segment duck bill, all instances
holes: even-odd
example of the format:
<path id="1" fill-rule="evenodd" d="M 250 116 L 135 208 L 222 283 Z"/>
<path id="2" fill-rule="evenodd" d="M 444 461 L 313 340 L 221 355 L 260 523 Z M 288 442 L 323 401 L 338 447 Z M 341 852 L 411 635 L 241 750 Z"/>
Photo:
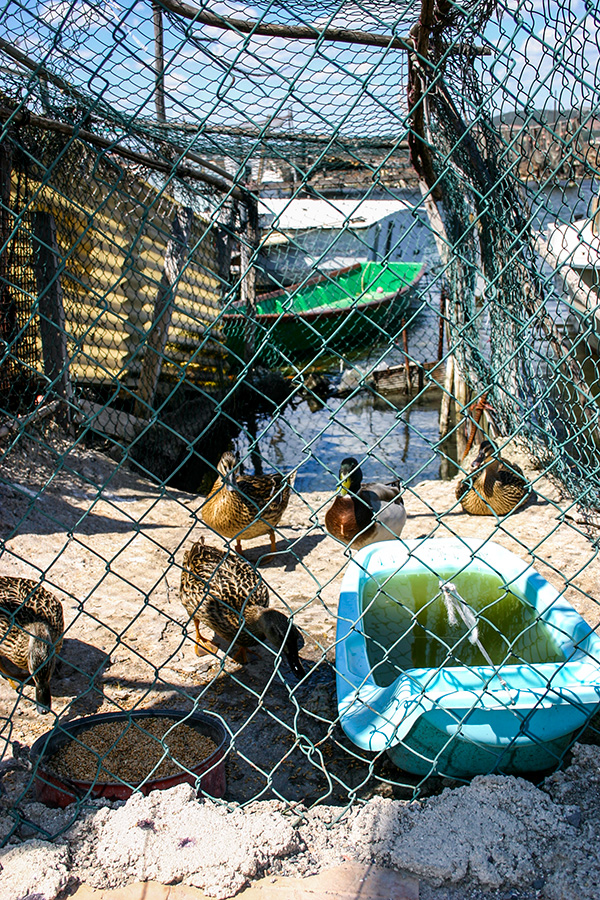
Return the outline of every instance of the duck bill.
<path id="1" fill-rule="evenodd" d="M 46 684 L 47 685 L 36 685 L 36 709 L 39 714 L 44 715 L 50 712 L 51 708 L 51 695 L 50 686 Z"/>
<path id="2" fill-rule="evenodd" d="M 306 674 L 303 666 L 300 660 L 297 648 L 295 647 L 287 647 L 285 653 L 287 660 L 294 675 L 299 679 L 303 678 Z"/>
<path id="3" fill-rule="evenodd" d="M 347 495 L 350 491 L 350 479 L 348 478 L 341 482 L 340 494 L 343 496 Z"/>

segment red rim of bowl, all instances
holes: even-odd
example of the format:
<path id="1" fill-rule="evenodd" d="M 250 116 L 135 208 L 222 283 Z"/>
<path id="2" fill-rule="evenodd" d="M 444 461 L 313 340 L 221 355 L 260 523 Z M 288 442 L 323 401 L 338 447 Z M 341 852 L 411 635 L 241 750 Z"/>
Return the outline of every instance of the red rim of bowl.
<path id="1" fill-rule="evenodd" d="M 64 794 L 69 804 L 86 796 L 90 799 L 99 797 L 125 799 L 137 790 L 148 793 L 152 790 L 162 789 L 199 779 L 199 786 L 204 792 L 216 797 L 223 795 L 225 786 L 224 775 L 224 757 L 230 742 L 229 736 L 222 720 L 215 713 L 195 712 L 173 709 L 146 709 L 138 711 L 107 713 L 83 717 L 58 724 L 35 741 L 30 750 L 30 755 L 38 794 Z M 125 781 L 98 782 L 81 780 L 60 775 L 48 767 L 45 761 L 73 737 L 96 725 L 108 722 L 145 718 L 165 718 L 183 722 L 191 727 L 201 726 L 201 732 L 214 741 L 217 746 L 211 755 L 189 767 L 190 773 L 183 770 L 179 773 L 151 778 L 132 785 Z M 213 782 L 217 790 L 213 794 L 208 785 L 202 785 L 202 780 Z M 60 797 L 50 798 L 60 802 Z"/>

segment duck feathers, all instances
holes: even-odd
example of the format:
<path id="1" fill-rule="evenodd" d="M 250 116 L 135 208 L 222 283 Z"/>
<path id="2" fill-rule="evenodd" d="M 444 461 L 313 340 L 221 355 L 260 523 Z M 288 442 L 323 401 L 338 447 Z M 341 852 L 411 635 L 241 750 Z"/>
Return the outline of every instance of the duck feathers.
<path id="1" fill-rule="evenodd" d="M 244 475 L 236 472 L 237 460 L 233 453 L 228 452 L 222 455 L 218 465 L 218 476 L 202 508 L 202 515 L 206 524 L 225 539 L 237 538 L 237 549 L 241 550 L 240 538 L 249 539 L 269 533 L 271 537 L 272 550 L 275 550 L 273 529 L 278 525 L 289 502 L 291 486 L 289 478 L 276 473 L 263 475 Z"/>
<path id="2" fill-rule="evenodd" d="M 48 712 L 51 707 L 50 680 L 54 671 L 57 656 L 62 648 L 64 628 L 64 617 L 62 603 L 51 593 L 37 582 L 25 578 L 2 576 L 0 580 L 0 655 L 22 670 L 28 671 L 35 685 L 37 709 L 42 714 Z M 0 663 L 0 672 L 8 678 L 13 687 L 18 687 L 10 672 Z"/>
<path id="3" fill-rule="evenodd" d="M 241 663 L 246 661 L 245 649 L 259 642 L 273 645 L 285 655 L 294 674 L 300 679 L 305 673 L 298 654 L 302 641 L 299 631 L 285 614 L 269 607 L 269 593 L 266 585 L 255 571 L 243 558 L 206 545 L 202 538 L 184 554 L 180 594 L 183 605 L 196 627 L 197 646 L 213 652 L 217 649 L 216 645 L 200 636 L 199 625 L 207 626 L 229 643 L 230 653 L 234 642 L 240 646 L 234 655 Z"/>
<path id="4" fill-rule="evenodd" d="M 456 490 L 456 497 L 460 502 L 465 512 L 475 515 L 493 515 L 504 516 L 514 510 L 529 494 L 530 488 L 521 468 L 517 464 L 503 460 L 489 441 L 483 441 L 478 455 L 473 464 L 474 472 L 458 483 Z"/>
<path id="5" fill-rule="evenodd" d="M 181 601 L 188 615 L 227 640 L 233 640 L 236 636 L 243 618 L 243 614 L 248 608 L 257 607 L 264 609 L 269 606 L 269 593 L 266 585 L 248 562 L 238 556 L 208 545 L 202 540 L 193 545 L 184 555 L 181 582 Z M 251 645 L 256 642 L 249 632 L 243 631 L 238 638 L 240 644 Z"/>
<path id="6" fill-rule="evenodd" d="M 362 472 L 355 458 L 343 459 L 340 469 L 340 479 L 342 490 L 347 492 L 336 497 L 325 515 L 325 525 L 328 532 L 342 542 L 357 549 L 375 541 L 395 539 L 402 533 L 406 520 L 406 512 L 401 495 L 401 486 L 400 482 L 362 484 Z"/>

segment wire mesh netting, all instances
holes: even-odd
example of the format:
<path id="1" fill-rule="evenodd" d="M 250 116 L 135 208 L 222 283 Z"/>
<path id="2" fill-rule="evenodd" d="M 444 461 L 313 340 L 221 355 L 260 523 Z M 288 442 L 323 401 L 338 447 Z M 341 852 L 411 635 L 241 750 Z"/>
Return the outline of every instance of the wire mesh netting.
<path id="1" fill-rule="evenodd" d="M 539 777 L 563 764 L 575 739 L 595 743 L 600 686 L 596 555 L 600 509 L 598 385 L 598 16 L 590 4 L 467 3 L 226 3 L 6 2 L 2 8 L 0 115 L 0 388 L 1 506 L 0 646 L 2 753 L 20 772 L 0 821 L 1 839 L 45 831 L 32 800 L 71 806 L 72 821 L 92 797 L 120 798 L 183 777 L 226 805 L 278 798 L 291 808 L 329 802 L 344 810 L 372 795 L 413 798 L 491 771 Z"/>

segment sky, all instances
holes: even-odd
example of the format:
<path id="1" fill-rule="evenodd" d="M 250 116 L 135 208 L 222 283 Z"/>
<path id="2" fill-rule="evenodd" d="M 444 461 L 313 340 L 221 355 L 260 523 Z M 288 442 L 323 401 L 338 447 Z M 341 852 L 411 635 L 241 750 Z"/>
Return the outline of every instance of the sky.
<path id="1" fill-rule="evenodd" d="M 172 121 L 240 127 L 269 125 L 274 130 L 329 136 L 338 128 L 347 136 L 373 137 L 385 134 L 405 138 L 407 62 L 405 51 L 255 36 L 251 37 L 164 16 L 167 116 Z M 45 60 L 66 77 L 133 117 L 154 117 L 153 29 L 151 3 L 116 0 L 5 0 L 0 0 L 1 33 L 34 60 Z M 598 103 L 599 34 L 597 4 L 582 0 L 505 2 L 479 39 L 492 53 L 476 63 L 489 111 L 506 114 L 516 109 L 590 107 Z M 253 5 L 238 1 L 207 6 L 210 11 L 243 19 L 315 23 L 387 33 L 407 34 L 420 5 L 416 4 L 308 3 L 283 9 L 273 4 Z"/>

